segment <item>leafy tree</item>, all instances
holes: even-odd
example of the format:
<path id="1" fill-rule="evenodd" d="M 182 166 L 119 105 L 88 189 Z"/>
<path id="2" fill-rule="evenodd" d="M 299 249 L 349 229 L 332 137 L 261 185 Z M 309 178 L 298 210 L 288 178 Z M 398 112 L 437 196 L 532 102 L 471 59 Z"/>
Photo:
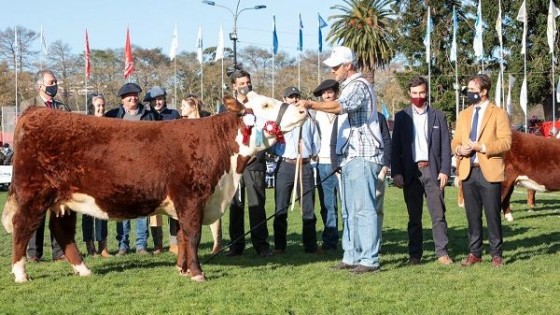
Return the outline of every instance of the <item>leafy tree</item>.
<path id="1" fill-rule="evenodd" d="M 393 11 L 390 6 L 396 1 L 392 0 L 344 0 L 346 6 L 342 5 L 336 5 L 330 8 L 342 11 L 342 13 L 329 17 L 333 22 L 327 38 L 331 43 L 346 46 L 356 52 L 357 63 L 368 79 L 373 82 L 373 73 L 375 68 L 379 66 L 383 66 L 389 63 L 395 54 L 393 43 L 394 40 L 392 22 Z"/>

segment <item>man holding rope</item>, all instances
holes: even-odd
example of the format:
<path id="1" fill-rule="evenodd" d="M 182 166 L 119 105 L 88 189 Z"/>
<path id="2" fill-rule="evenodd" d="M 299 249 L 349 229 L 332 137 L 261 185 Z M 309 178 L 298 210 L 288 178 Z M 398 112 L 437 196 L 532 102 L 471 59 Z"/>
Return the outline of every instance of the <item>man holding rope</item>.
<path id="1" fill-rule="evenodd" d="M 333 49 L 330 57 L 323 62 L 330 67 L 335 79 L 340 82 L 341 94 L 338 100 L 334 101 L 319 102 L 310 100 L 300 100 L 296 105 L 311 109 L 338 114 L 348 113 L 348 119 L 340 126 L 336 152 L 341 164 L 343 199 L 343 232 L 342 243 L 344 251 L 342 262 L 333 267 L 334 269 L 349 270 L 353 273 L 358 274 L 378 271 L 380 267 L 379 255 L 381 231 L 378 227 L 378 215 L 376 207 L 376 184 L 383 162 L 383 144 L 376 107 L 376 99 L 373 87 L 357 70 L 354 53 L 347 47 L 341 46 Z"/>

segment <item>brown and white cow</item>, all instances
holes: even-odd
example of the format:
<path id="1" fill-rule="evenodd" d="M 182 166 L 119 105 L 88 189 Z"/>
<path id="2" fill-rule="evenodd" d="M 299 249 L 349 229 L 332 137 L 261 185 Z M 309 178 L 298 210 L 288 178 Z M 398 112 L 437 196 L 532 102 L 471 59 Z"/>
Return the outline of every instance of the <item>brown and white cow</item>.
<path id="1" fill-rule="evenodd" d="M 513 217 L 511 213 L 510 202 L 511 195 L 516 184 L 531 190 L 542 192 L 560 190 L 560 142 L 558 139 L 550 138 L 514 131 L 512 134 L 512 142 L 510 151 L 506 153 L 504 160 L 505 162 L 505 179 L 502 183 L 501 195 L 502 201 L 502 209 L 505 216 L 508 221 L 512 221 Z"/>
<path id="2" fill-rule="evenodd" d="M 197 252 L 201 236 L 201 224 L 210 224 L 220 218 L 232 199 L 245 166 L 252 155 L 271 146 L 281 134 L 266 131 L 287 132 L 303 123 L 307 112 L 251 92 L 246 107 L 252 110 L 257 122 L 251 133 L 249 111 L 231 97 L 223 99 L 229 112 L 214 116 L 195 120 L 182 120 L 159 122 L 135 122 L 93 117 L 32 107 L 22 115 L 16 128 L 13 180 L 1 220 L 6 230 L 13 235 L 12 272 L 17 283 L 29 280 L 24 267 L 26 244 L 46 213 L 50 211 L 50 229 L 76 273 L 87 277 L 92 273 L 85 265 L 74 242 L 76 219 L 76 211 L 102 219 L 121 220 L 163 213 L 179 220 L 180 230 L 178 234 L 179 252 L 177 264 L 182 274 L 189 275 L 196 281 L 204 281 L 205 277 L 201 269 Z M 269 128 L 262 132 L 263 125 Z"/>

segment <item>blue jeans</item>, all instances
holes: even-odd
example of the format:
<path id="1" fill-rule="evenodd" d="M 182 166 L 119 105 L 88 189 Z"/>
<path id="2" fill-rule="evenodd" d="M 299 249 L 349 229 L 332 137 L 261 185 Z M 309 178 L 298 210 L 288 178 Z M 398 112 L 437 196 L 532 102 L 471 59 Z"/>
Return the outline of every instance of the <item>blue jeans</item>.
<path id="1" fill-rule="evenodd" d="M 332 164 L 317 164 L 317 178 L 318 186 L 317 184 L 320 205 L 321 209 L 321 215 L 324 225 L 324 230 L 322 234 L 323 246 L 322 244 L 323 249 L 336 249 L 337 247 L 339 237 L 338 234 L 338 195 L 337 197 L 338 189 L 338 180 L 336 174 L 333 174 Z"/>
<path id="2" fill-rule="evenodd" d="M 106 240 L 108 234 L 107 227 L 107 221 L 90 216 L 83 213 L 82 218 L 82 224 L 83 238 L 84 242 L 95 241 L 102 241 Z"/>
<path id="3" fill-rule="evenodd" d="M 361 265 L 371 267 L 375 267 L 379 266 L 379 255 L 381 232 L 378 225 L 378 214 L 376 208 L 376 187 L 378 174 L 382 166 L 359 157 L 352 159 L 342 167 L 343 199 L 343 207 L 342 211 L 343 225 L 343 236 L 342 243 L 344 252 L 342 262 L 351 265 Z"/>
<path id="4" fill-rule="evenodd" d="M 148 233 L 148 218 L 146 217 L 135 219 L 136 243 L 136 250 L 146 249 L 147 245 Z M 117 223 L 117 234 L 116 238 L 119 244 L 119 250 L 130 251 L 129 238 L 129 234 L 131 230 L 131 220 L 125 220 Z"/>

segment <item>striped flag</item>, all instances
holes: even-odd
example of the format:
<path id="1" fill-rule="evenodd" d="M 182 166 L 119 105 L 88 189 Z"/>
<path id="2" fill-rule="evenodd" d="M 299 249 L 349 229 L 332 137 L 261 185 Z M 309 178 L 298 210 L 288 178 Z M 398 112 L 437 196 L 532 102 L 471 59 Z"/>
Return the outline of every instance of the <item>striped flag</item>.
<path id="1" fill-rule="evenodd" d="M 273 54 L 276 55 L 278 51 L 278 38 L 276 28 L 276 22 L 275 15 L 273 15 L 273 32 L 272 36 L 273 48 Z"/>
<path id="2" fill-rule="evenodd" d="M 502 48 L 503 44 L 502 19 L 502 11 L 501 6 L 501 2 L 500 0 L 498 4 L 499 6 L 498 16 L 497 18 L 495 28 L 497 32 L 499 40 L 500 45 Z"/>
<path id="3" fill-rule="evenodd" d="M 88 32 L 86 28 L 85 37 L 85 45 L 84 49 L 85 65 L 85 71 L 86 79 L 89 79 L 90 77 L 91 70 L 90 55 L 89 41 Z"/>
<path id="4" fill-rule="evenodd" d="M 456 11 L 454 6 L 453 8 L 453 12 L 452 16 L 453 22 L 453 36 L 451 48 L 450 53 L 450 61 L 457 61 L 457 36 L 458 24 Z"/>
<path id="5" fill-rule="evenodd" d="M 524 115 L 527 115 L 527 105 L 528 101 L 527 90 L 527 78 L 525 75 L 522 85 L 520 95 L 520 105 L 524 113 Z"/>
<path id="6" fill-rule="evenodd" d="M 298 50 L 301 51 L 303 50 L 303 25 L 301 17 L 301 12 L 299 15 L 299 37 L 298 46 Z"/>
<path id="7" fill-rule="evenodd" d="M 128 79 L 130 75 L 134 72 L 134 64 L 131 46 L 130 41 L 129 29 L 127 28 L 126 38 L 125 43 L 125 64 L 124 75 L 125 79 Z"/>
<path id="8" fill-rule="evenodd" d="M 203 44 L 202 33 L 202 29 L 200 25 L 198 32 L 197 41 L 197 59 L 201 65 L 203 62 Z"/>
<path id="9" fill-rule="evenodd" d="M 483 22 L 482 17 L 481 0 L 479 0 L 477 12 L 477 18 L 475 24 L 475 35 L 473 45 L 475 56 L 479 59 L 484 55 L 483 46 Z"/>
<path id="10" fill-rule="evenodd" d="M 172 41 L 170 49 L 169 56 L 170 60 L 174 60 L 177 54 L 178 48 L 178 35 L 177 28 L 176 24 L 175 24 Z"/>
<path id="11" fill-rule="evenodd" d="M 224 58 L 224 39 L 223 26 L 221 25 L 220 27 L 218 43 L 216 50 L 215 59 L 215 61 L 217 61 Z"/>
<path id="12" fill-rule="evenodd" d="M 320 15 L 318 12 L 318 23 L 319 21 L 318 28 L 318 51 L 321 52 L 322 52 L 323 48 L 322 30 L 321 29 L 327 26 L 329 26 L 328 25 Z"/>

